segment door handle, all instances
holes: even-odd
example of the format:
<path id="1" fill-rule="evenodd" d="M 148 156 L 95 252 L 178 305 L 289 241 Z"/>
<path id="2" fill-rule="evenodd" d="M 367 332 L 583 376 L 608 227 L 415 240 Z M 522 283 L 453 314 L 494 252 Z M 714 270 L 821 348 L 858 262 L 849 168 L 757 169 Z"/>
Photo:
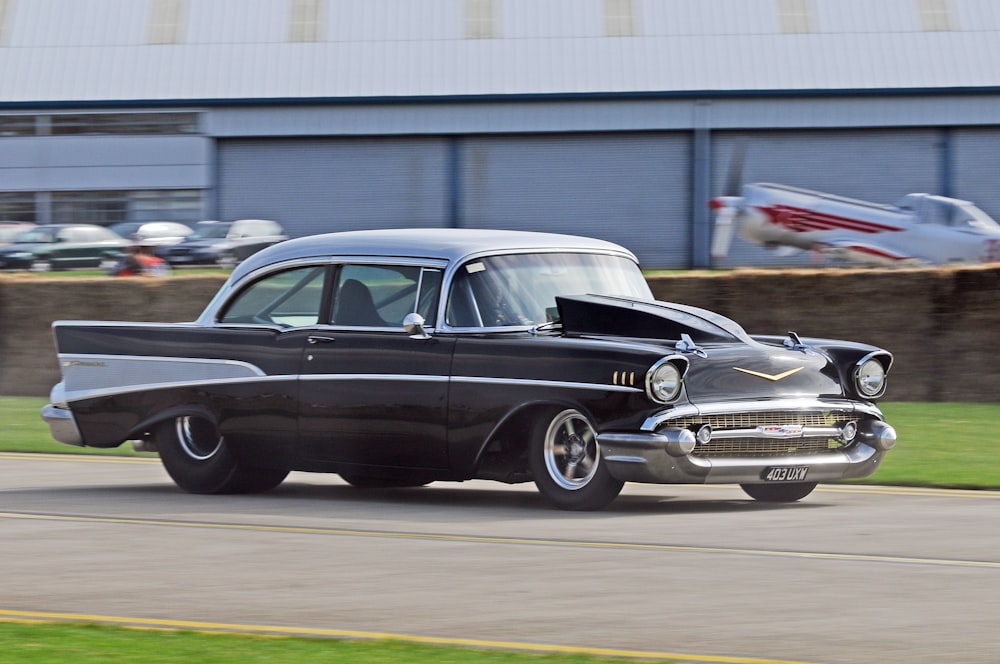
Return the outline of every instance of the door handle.
<path id="1" fill-rule="evenodd" d="M 310 335 L 307 339 L 308 343 L 312 344 L 327 343 L 333 343 L 335 340 L 335 338 L 326 336 Z"/>

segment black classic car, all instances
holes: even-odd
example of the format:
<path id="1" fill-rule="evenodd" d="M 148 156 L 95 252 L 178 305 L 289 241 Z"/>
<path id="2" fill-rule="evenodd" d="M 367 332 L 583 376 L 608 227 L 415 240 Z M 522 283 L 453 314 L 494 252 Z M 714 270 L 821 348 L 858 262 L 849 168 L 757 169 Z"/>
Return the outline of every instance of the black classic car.
<path id="1" fill-rule="evenodd" d="M 750 336 L 734 321 L 699 308 L 654 300 L 634 255 L 616 244 L 572 236 L 508 231 L 438 229 L 363 231 L 304 237 L 267 248 L 239 265 L 200 317 L 192 323 L 55 322 L 53 328 L 63 377 L 42 413 L 57 441 L 108 448 L 130 440 L 157 450 L 168 473 L 184 490 L 199 493 L 261 492 L 277 486 L 291 470 L 333 472 L 357 487 L 415 486 L 441 480 L 491 479 L 506 482 L 532 481 L 549 502 L 563 509 L 600 509 L 615 499 L 626 481 L 654 483 L 737 483 L 757 501 L 794 501 L 808 495 L 818 482 L 872 475 L 897 437 L 874 403 L 884 392 L 892 355 L 869 345 L 796 336 Z"/>

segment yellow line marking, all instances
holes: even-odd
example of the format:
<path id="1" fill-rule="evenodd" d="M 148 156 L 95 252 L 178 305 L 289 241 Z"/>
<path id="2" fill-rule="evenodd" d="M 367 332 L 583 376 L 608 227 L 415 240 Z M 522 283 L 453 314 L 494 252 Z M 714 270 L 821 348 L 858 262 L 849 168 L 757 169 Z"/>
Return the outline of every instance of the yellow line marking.
<path id="1" fill-rule="evenodd" d="M 742 555 L 766 557 L 865 562 L 918 564 L 934 566 L 1000 569 L 1000 562 L 953 559 L 925 558 L 868 554 L 857 554 L 676 545 L 645 543 L 587 541 L 424 533 L 290 526 L 285 526 L 113 517 L 58 515 L 6 512 L 0 512 L 0 518 L 26 520 L 133 525 L 291 534 L 317 535 L 427 541 L 562 547 L 588 549 L 601 549 Z"/>
<path id="2" fill-rule="evenodd" d="M 635 658 L 725 664 L 816 664 L 797 660 L 678 653 L 523 642 L 428 636 L 400 633 L 287 626 L 130 617 L 58 612 L 26 611 L 0 609 L 0 622 L 78 622 L 111 624 L 133 627 L 256 634 L 374 640 L 392 640 L 413 643 L 458 647 L 499 649 L 535 652 Z"/>

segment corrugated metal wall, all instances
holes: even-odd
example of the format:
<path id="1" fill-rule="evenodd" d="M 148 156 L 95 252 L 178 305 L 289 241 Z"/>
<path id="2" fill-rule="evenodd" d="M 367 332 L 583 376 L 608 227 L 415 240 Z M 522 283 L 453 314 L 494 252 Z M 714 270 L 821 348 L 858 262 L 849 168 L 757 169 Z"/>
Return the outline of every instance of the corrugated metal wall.
<path id="1" fill-rule="evenodd" d="M 941 193 L 944 135 L 939 129 L 891 130 L 767 131 L 750 134 L 727 132 L 716 134 L 713 143 L 713 195 L 721 195 L 738 144 L 746 149 L 742 182 L 775 182 L 878 203 L 893 204 L 906 194 L 916 192 Z M 803 265 L 817 262 L 818 257 L 807 252 L 791 256 L 784 256 L 749 242 L 734 234 L 729 256 L 718 263 L 723 267 L 749 265 Z"/>
<path id="2" fill-rule="evenodd" d="M 1000 132 L 996 127 L 987 128 L 954 130 L 952 134 L 952 153 L 951 166 L 952 196 L 972 201 L 996 220 L 1000 220 Z"/>
<path id="3" fill-rule="evenodd" d="M 294 236 L 356 229 L 440 226 L 447 217 L 448 194 L 446 157 L 447 143 L 444 139 L 424 138 L 363 139 L 359 138 L 271 139 L 224 140 L 219 142 L 218 213 L 221 219 L 266 218 L 277 220 Z"/>
<path id="4" fill-rule="evenodd" d="M 471 227 L 503 228 L 583 234 L 616 242 L 632 250 L 646 266 L 686 266 L 690 250 L 690 136 L 680 133 L 573 135 L 471 138 L 464 140 L 462 167 L 464 225 Z"/>
<path id="5" fill-rule="evenodd" d="M 617 242 L 633 250 L 647 266 L 686 267 L 690 250 L 690 178 L 689 137 L 680 132 L 672 134 L 553 135 L 456 138 L 457 150 L 452 151 L 446 138 L 357 138 L 224 140 L 219 143 L 219 214 L 221 218 L 264 217 L 280 221 L 292 235 L 367 228 L 449 226 L 541 230 L 589 235 Z"/>

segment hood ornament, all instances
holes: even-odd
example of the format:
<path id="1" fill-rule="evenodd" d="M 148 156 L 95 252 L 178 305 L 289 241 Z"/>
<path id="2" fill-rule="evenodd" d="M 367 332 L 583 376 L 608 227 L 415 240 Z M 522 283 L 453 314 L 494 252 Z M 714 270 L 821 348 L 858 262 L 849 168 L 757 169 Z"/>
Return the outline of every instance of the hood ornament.
<path id="1" fill-rule="evenodd" d="M 794 331 L 788 331 L 788 338 L 783 341 L 783 346 L 789 350 L 795 350 L 804 352 L 808 352 L 810 349 L 808 345 L 802 342 L 802 341 L 798 334 Z"/>
<path id="2" fill-rule="evenodd" d="M 707 358 L 707 352 L 695 343 L 688 333 L 681 333 L 681 340 L 675 344 L 675 350 L 681 353 L 693 353 L 698 356 L 703 358 Z"/>

